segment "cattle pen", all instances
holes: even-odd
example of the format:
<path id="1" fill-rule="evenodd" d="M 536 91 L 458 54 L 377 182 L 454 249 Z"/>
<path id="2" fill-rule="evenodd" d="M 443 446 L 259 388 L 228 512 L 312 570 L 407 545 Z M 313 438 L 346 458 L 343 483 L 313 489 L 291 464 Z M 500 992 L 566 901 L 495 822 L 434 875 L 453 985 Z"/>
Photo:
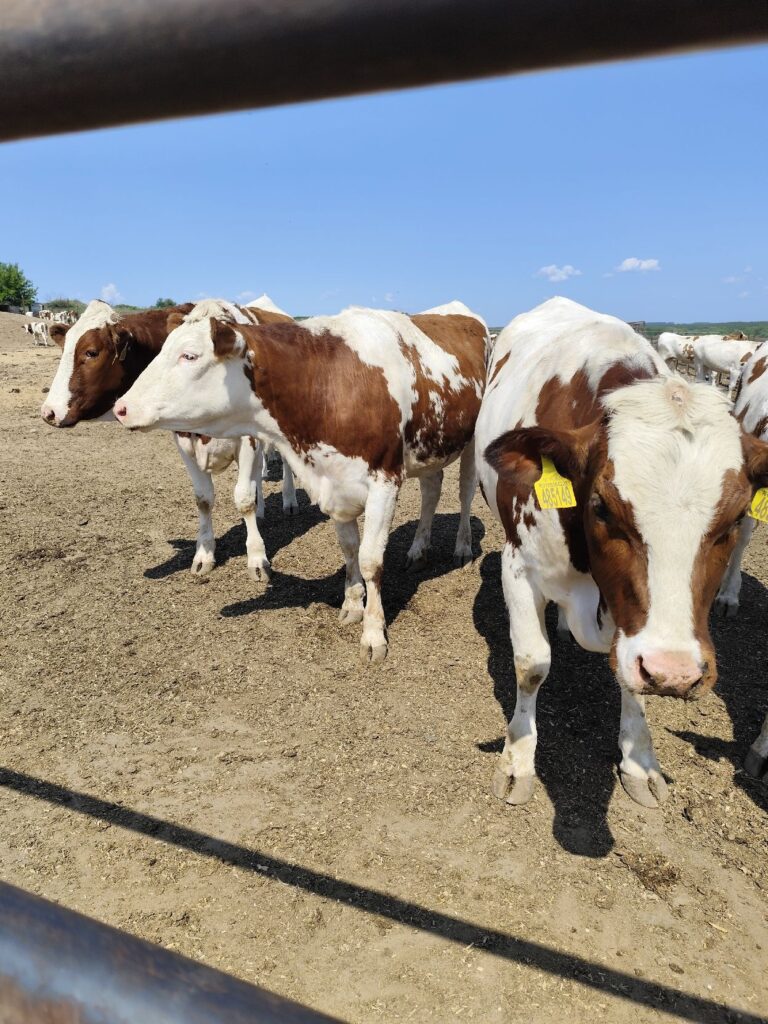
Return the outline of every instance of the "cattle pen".
<path id="1" fill-rule="evenodd" d="M 727 652 L 716 705 L 654 709 L 665 762 L 677 782 L 671 802 L 652 820 L 614 791 L 611 742 L 600 725 L 618 713 L 606 666 L 572 647 L 570 666 L 583 669 L 589 698 L 577 701 L 566 669 L 550 680 L 542 705 L 541 741 L 550 763 L 539 799 L 513 817 L 487 793 L 488 767 L 500 748 L 501 723 L 489 689 L 508 714 L 513 657 L 499 612 L 499 528 L 483 508 L 472 516 L 476 563 L 452 573 L 448 554 L 459 513 L 454 479 L 436 521 L 437 558 L 419 576 L 399 573 L 417 516 L 416 494 L 406 487 L 387 554 L 391 580 L 383 604 L 398 646 L 383 669 L 361 674 L 350 654 L 355 641 L 333 632 L 340 579 L 330 523 L 301 493 L 299 517 L 277 521 L 278 488 L 267 483 L 267 548 L 276 570 L 271 588 L 256 593 L 241 570 L 242 529 L 231 525 L 219 539 L 219 570 L 201 587 L 187 579 L 193 528 L 184 482 L 169 445 L 107 425 L 98 445 L 75 433 L 45 439 L 46 473 L 38 478 L 44 426 L 30 415 L 54 369 L 57 351 L 25 351 L 14 313 L 0 313 L 0 422 L 6 441 L 0 509 L 6 524 L 2 608 L 3 876 L 28 890 L 203 963 L 194 964 L 4 887 L 0 892 L 0 1019 L 11 1024 L 60 1019 L 121 1024 L 152 1006 L 145 1020 L 278 1021 L 415 1019 L 508 1021 L 594 1018 L 616 1021 L 766 1021 L 760 944 L 766 934 L 765 788 L 740 773 L 740 758 L 757 726 L 764 654 L 750 639 L 765 627 L 768 554 L 764 540 L 749 553 L 744 616 L 716 626 L 717 646 Z M 172 116 L 768 38 L 768 12 L 750 3 L 625 3 L 608 22 L 601 3 L 473 4 L 478 30 L 469 40 L 460 32 L 467 3 L 331 4 L 232 3 L 217 12 L 215 36 L 200 4 L 37 3 L 8 3 L 0 15 L 0 137 L 9 138 Z M 231 81 L 184 77 L 184 63 L 202 43 L 178 25 L 183 8 L 200 16 L 207 46 L 233 51 Z M 255 74 L 246 57 L 266 32 L 273 62 Z M 122 1016 L 120 988 L 127 976 L 133 996 L 144 987 L 148 1002 Z M 423 35 L 436 25 L 443 43 L 424 63 Z M 62 39 L 72 72 L 65 85 L 54 73 Z M 312 32 L 326 41 L 322 62 L 310 56 Z M 148 25 L 168 59 L 162 69 L 148 40 Z M 193 1006 L 196 983 L 219 997 Z M 49 914 L 58 938 L 30 925 Z M 69 933 L 80 956 L 61 956 Z M 314 542 L 311 566 L 303 548 L 310 532 Z M 52 986 L 52 963 L 65 979 Z"/>

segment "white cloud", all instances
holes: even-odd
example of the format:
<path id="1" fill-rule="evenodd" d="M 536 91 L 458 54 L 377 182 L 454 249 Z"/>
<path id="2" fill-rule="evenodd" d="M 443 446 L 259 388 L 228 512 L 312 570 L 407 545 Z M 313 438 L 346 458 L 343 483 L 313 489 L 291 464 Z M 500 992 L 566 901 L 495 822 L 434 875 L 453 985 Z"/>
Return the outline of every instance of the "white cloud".
<path id="1" fill-rule="evenodd" d="M 622 272 L 637 271 L 641 272 L 650 271 L 659 271 L 660 267 L 658 259 L 640 259 L 636 257 L 630 257 L 623 260 L 615 269 L 618 272 Z"/>
<path id="2" fill-rule="evenodd" d="M 386 292 L 384 296 L 385 301 L 390 304 L 394 301 L 395 293 L 391 292 Z"/>
<path id="3" fill-rule="evenodd" d="M 582 272 L 570 264 L 563 265 L 562 267 L 553 264 L 542 267 L 537 271 L 535 276 L 545 277 L 551 282 L 561 282 L 575 276 L 581 276 Z"/>
<path id="4" fill-rule="evenodd" d="M 748 298 L 750 294 L 751 293 L 747 290 L 743 290 L 745 291 L 741 291 L 738 295 L 738 298 L 743 299 Z"/>
<path id="5" fill-rule="evenodd" d="M 722 283 L 727 284 L 734 284 L 738 283 L 740 279 L 734 275 L 730 275 L 722 279 Z"/>
<path id="6" fill-rule="evenodd" d="M 124 298 L 114 283 L 108 283 L 103 286 L 101 290 L 101 296 L 102 300 L 110 304 L 120 303 Z"/>

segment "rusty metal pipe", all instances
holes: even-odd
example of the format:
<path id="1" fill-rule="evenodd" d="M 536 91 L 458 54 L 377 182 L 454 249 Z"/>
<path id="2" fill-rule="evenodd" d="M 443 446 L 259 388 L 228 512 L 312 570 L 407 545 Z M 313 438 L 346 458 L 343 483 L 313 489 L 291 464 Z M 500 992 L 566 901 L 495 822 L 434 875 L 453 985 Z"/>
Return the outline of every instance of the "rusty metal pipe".
<path id="1" fill-rule="evenodd" d="M 230 1024 L 322 1024 L 332 1019 L 210 968 L 0 882 L 0 1021 L 4 1024 Z"/>
<path id="2" fill-rule="evenodd" d="M 762 0 L 548 0 L 154 0 L 5 0 L 0 6 L 0 140 L 142 121 L 271 105 L 379 90 L 691 49 L 768 40 L 768 2 Z"/>

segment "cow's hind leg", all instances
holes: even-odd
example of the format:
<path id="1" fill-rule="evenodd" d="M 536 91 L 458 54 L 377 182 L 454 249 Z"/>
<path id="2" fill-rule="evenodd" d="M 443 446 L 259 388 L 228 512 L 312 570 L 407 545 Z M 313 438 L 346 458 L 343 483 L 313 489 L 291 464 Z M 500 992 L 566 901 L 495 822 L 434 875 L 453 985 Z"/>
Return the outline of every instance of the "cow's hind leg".
<path id="1" fill-rule="evenodd" d="M 414 538 L 406 557 L 406 563 L 409 568 L 417 569 L 422 568 L 427 564 L 431 541 L 431 532 L 434 515 L 441 493 L 443 478 L 442 470 L 419 478 L 421 493 L 421 511 L 419 521 Z"/>
<path id="2" fill-rule="evenodd" d="M 467 445 L 462 453 L 460 461 L 459 491 L 460 497 L 460 518 L 454 553 L 454 558 L 457 564 L 461 566 L 465 565 L 473 560 L 470 513 L 472 501 L 475 493 L 477 482 L 474 441 Z"/>
<path id="3" fill-rule="evenodd" d="M 384 555 L 394 515 L 399 489 L 399 483 L 376 481 L 371 484 L 366 502 L 363 535 L 359 553 L 360 570 L 366 586 L 366 596 L 361 643 L 362 659 L 377 663 L 383 661 L 387 653 L 387 642 L 385 632 L 385 620 L 381 595 L 381 589 Z"/>
<path id="4" fill-rule="evenodd" d="M 655 753 L 645 714 L 645 702 L 643 697 L 630 691 L 620 684 L 621 692 L 621 716 L 619 734 L 619 744 L 621 752 L 620 777 L 623 788 L 634 801 L 648 808 L 655 808 L 665 801 L 668 795 L 668 788 Z"/>
<path id="5" fill-rule="evenodd" d="M 725 617 L 732 617 L 737 614 L 739 606 L 739 598 L 742 580 L 741 567 L 743 556 L 756 526 L 756 521 L 749 516 L 745 516 L 739 529 L 737 540 L 715 600 L 715 606 L 718 613 Z"/>
<path id="6" fill-rule="evenodd" d="M 238 451 L 238 474 L 234 492 L 235 503 L 244 520 L 246 532 L 247 568 L 250 577 L 258 582 L 267 582 L 270 576 L 271 568 L 257 520 L 264 517 L 264 505 L 261 485 L 263 462 L 263 444 L 250 437 L 242 437 Z"/>
<path id="7" fill-rule="evenodd" d="M 513 648 L 517 687 L 517 694 L 514 714 L 508 725 L 504 748 L 494 773 L 492 788 L 494 795 L 508 803 L 517 805 L 527 803 L 533 795 L 535 780 L 535 755 L 537 735 L 536 716 L 536 702 L 538 690 L 548 675 L 551 662 L 551 652 L 544 621 L 545 599 L 534 588 L 516 563 L 514 548 L 507 543 L 502 553 L 502 584 L 509 617 L 510 638 Z"/>
<path id="8" fill-rule="evenodd" d="M 744 761 L 744 768 L 747 773 L 752 776 L 758 778 L 762 775 L 768 764 L 768 714 L 764 721 L 761 732 L 758 737 L 752 745 Z"/>
<path id="9" fill-rule="evenodd" d="M 199 468 L 192 452 L 192 445 L 188 437 L 181 437 L 174 433 L 174 439 L 191 480 L 195 496 L 199 519 L 196 549 L 191 569 L 193 575 L 204 576 L 211 572 L 215 563 L 215 539 L 213 530 L 212 513 L 215 501 L 215 491 L 211 475 Z"/>
<path id="10" fill-rule="evenodd" d="M 343 624 L 352 624 L 362 621 L 364 613 L 365 588 L 359 566 L 359 555 L 360 539 L 358 525 L 356 519 L 349 522 L 334 522 L 338 540 L 345 560 L 345 596 L 339 615 L 339 621 Z"/>
<path id="11" fill-rule="evenodd" d="M 298 505 L 293 472 L 285 459 L 283 459 L 282 493 L 283 515 L 295 515 L 298 511 Z"/>

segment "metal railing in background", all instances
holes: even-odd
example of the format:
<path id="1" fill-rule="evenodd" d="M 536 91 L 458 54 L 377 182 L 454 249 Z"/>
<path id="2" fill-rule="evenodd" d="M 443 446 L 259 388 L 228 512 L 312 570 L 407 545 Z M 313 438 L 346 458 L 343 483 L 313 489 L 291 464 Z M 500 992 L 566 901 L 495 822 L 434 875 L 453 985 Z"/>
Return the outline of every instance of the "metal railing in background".
<path id="1" fill-rule="evenodd" d="M 764 0 L 370 0 L 4 0 L 0 6 L 0 140 L 292 102 L 698 48 L 758 42 L 768 40 L 768 2 Z"/>
<path id="2" fill-rule="evenodd" d="M 220 972 L 0 882 L 0 1021 L 4 1024 L 332 1024 L 333 1019 L 310 1010 Z"/>

